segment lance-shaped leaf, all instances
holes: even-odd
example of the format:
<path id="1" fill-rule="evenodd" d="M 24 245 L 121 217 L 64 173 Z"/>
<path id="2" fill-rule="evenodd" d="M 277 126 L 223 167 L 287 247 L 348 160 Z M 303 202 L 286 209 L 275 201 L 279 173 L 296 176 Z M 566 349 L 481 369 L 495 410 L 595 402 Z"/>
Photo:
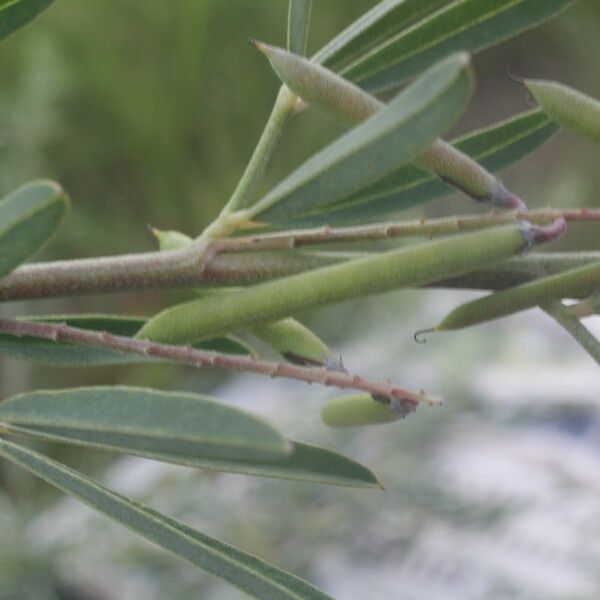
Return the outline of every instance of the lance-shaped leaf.
<path id="1" fill-rule="evenodd" d="M 307 49 L 309 28 L 312 5 L 312 0 L 290 0 L 288 12 L 288 21 L 287 48 L 294 53 L 304 55 Z"/>
<path id="2" fill-rule="evenodd" d="M 437 11 L 358 58 L 339 72 L 346 78 L 371 91 L 379 91 L 394 87 L 419 73 L 443 57 L 458 50 L 474 52 L 506 40 L 556 15 L 576 0 L 456 0 L 445 7 Z"/>
<path id="3" fill-rule="evenodd" d="M 251 209 L 251 216 L 258 220 L 269 221 L 287 221 L 298 211 L 304 211 L 340 200 L 379 180 L 413 159 L 454 123 L 462 113 L 471 97 L 473 86 L 467 55 L 460 53 L 452 56 L 433 67 L 380 111 L 313 156 L 274 189 Z"/>
<path id="4" fill-rule="evenodd" d="M 524 79 L 523 83 L 535 98 L 542 109 L 553 119 L 566 128 L 570 129 L 595 142 L 600 144 L 600 101 L 562 84 L 556 82 L 540 80 Z"/>
<path id="5" fill-rule="evenodd" d="M 49 6 L 55 0 L 5 0 L 0 3 L 0 40 L 4 39 L 30 22 L 38 14 Z"/>
<path id="6" fill-rule="evenodd" d="M 283 457 L 263 459 L 244 456 L 233 458 L 217 458 L 201 455 L 187 455 L 176 452 L 139 448 L 130 438 L 104 435 L 90 437 L 89 432 L 70 428 L 44 428 L 4 423 L 8 432 L 36 439 L 101 449 L 107 451 L 138 456 L 148 459 L 194 468 L 254 476 L 359 488 L 380 487 L 377 477 L 366 467 L 344 456 L 320 447 L 289 441 L 289 454 Z"/>
<path id="7" fill-rule="evenodd" d="M 68 440 L 102 448 L 119 448 L 123 451 L 139 455 L 157 453 L 172 456 L 174 462 L 178 457 L 182 461 L 202 457 L 228 460 L 233 459 L 277 459 L 288 455 L 291 450 L 290 444 L 276 430 L 263 420 L 233 407 L 224 405 L 204 396 L 131 387 L 94 387 L 52 391 L 38 391 L 17 396 L 0 404 L 0 421 L 38 433 L 50 439 Z"/>
<path id="8" fill-rule="evenodd" d="M 69 200 L 58 184 L 47 181 L 40 181 L 25 185 L 0 201 L 0 277 L 5 275 L 40 249 L 51 236 L 59 227 L 67 215 L 69 208 Z"/>
<path id="9" fill-rule="evenodd" d="M 160 362 L 160 358 L 120 353 L 116 351 L 77 344 L 50 341 L 46 339 L 31 337 L 18 337 L 7 334 L 0 334 L 0 354 L 14 358 L 28 360 L 43 364 L 60 367 L 87 366 L 99 366 L 148 362 Z M 95 315 L 59 315 L 27 317 L 23 320 L 51 323 L 64 323 L 70 326 L 95 331 L 107 332 L 115 335 L 133 337 L 145 323 L 145 319 L 125 316 L 95 314 Z M 200 349 L 232 354 L 252 354 L 251 349 L 245 343 L 233 336 L 228 336 L 204 342 L 195 346 Z"/>
<path id="10" fill-rule="evenodd" d="M 340 33 L 318 52 L 311 59 L 333 69 L 337 70 L 355 58 L 366 53 L 370 49 L 396 34 L 422 17 L 431 13 L 446 4 L 448 0 L 383 0 Z"/>
<path id="11" fill-rule="evenodd" d="M 298 213 L 290 219 L 295 224 L 308 225 L 335 224 L 375 220 L 381 216 L 422 204 L 457 191 L 453 187 L 415 166 L 406 165 L 374 184 L 333 205 L 320 208 L 311 212 Z M 451 141 L 452 145 L 472 158 L 490 171 L 497 171 L 517 162 L 544 144 L 560 128 L 538 109 L 534 109 Z"/>
<path id="12" fill-rule="evenodd" d="M 600 365 L 600 341 L 581 323 L 579 319 L 571 314 L 566 306 L 560 302 L 545 303 L 540 307 L 570 334 L 573 339 Z"/>
<path id="13" fill-rule="evenodd" d="M 342 301 L 392 290 L 396 288 L 424 285 L 446 277 L 457 276 L 503 260 L 521 251 L 536 238 L 536 229 L 527 224 L 500 227 L 389 251 L 371 257 L 350 261 L 336 266 L 323 268 L 257 285 L 218 298 L 210 297 L 170 307 L 149 320 L 136 337 L 177 344 L 190 343 L 244 327 L 253 326 Z"/>
<path id="14" fill-rule="evenodd" d="M 193 564 L 225 580 L 252 596 L 261 600 L 332 600 L 329 596 L 297 577 L 238 549 L 212 538 L 110 490 L 91 479 L 59 463 L 31 450 L 4 440 L 0 440 L 0 455 L 39 477 L 64 492 L 71 495 L 149 540 L 170 553 L 187 560 Z"/>

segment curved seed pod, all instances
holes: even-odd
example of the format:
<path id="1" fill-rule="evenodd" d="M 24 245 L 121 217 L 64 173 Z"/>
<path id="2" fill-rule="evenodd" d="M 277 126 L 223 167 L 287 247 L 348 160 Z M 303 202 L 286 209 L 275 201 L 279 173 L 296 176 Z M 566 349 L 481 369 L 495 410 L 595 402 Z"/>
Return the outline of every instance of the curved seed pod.
<path id="1" fill-rule="evenodd" d="M 534 97 L 540 106 L 548 116 L 566 128 L 570 129 L 595 142 L 600 143 L 600 101 L 563 84 L 546 80 L 522 79 L 524 85 Z"/>
<path id="2" fill-rule="evenodd" d="M 329 362 L 335 365 L 336 359 L 334 354 L 322 340 L 309 329 L 294 319 L 288 318 L 270 323 L 266 323 L 258 327 L 249 328 L 249 332 L 278 352 L 287 360 L 295 364 L 321 366 Z M 160 250 L 171 250 L 185 247 L 194 242 L 192 238 L 182 233 L 175 231 L 161 231 L 153 228 L 152 231 L 158 241 Z M 219 295 L 235 292 L 235 288 L 218 290 Z M 214 295 L 212 289 L 210 295 Z"/>
<path id="3" fill-rule="evenodd" d="M 297 95 L 305 101 L 318 107 L 333 115 L 337 119 L 350 124 L 356 124 L 366 119 L 382 109 L 385 104 L 356 85 L 324 67 L 280 48 L 259 42 L 254 42 L 255 47 L 266 55 L 279 78 Z M 437 175 L 444 181 L 457 188 L 476 200 L 489 200 L 503 208 L 525 208 L 523 202 L 510 193 L 495 176 L 467 155 L 439 138 L 414 161 L 421 167 Z"/>
<path id="4" fill-rule="evenodd" d="M 447 277 L 457 276 L 505 259 L 531 245 L 540 229 L 524 222 L 389 251 L 373 256 L 319 269 L 257 285 L 219 298 L 206 298 L 168 308 L 151 319 L 138 333 L 138 337 L 176 344 L 191 343 L 244 327 L 254 326 L 349 299 L 389 291 L 396 288 L 423 285 Z"/>
<path id="5" fill-rule="evenodd" d="M 600 291 L 600 261 L 592 264 L 501 291 L 461 305 L 446 316 L 433 330 L 439 331 L 460 329 L 502 317 L 555 300 L 572 297 L 584 297 Z"/>
<path id="6" fill-rule="evenodd" d="M 368 394 L 354 394 L 333 399 L 326 403 L 321 410 L 321 417 L 324 423 L 331 427 L 350 427 L 390 423 L 404 418 L 415 410 L 415 406 L 411 404 L 404 404 L 395 400 L 391 402 L 377 400 Z"/>
<path id="7" fill-rule="evenodd" d="M 70 206 L 69 199 L 58 184 L 50 181 L 38 181 L 24 185 L 0 201 L 0 277 L 4 276 L 35 253 L 56 231 L 67 216 Z"/>

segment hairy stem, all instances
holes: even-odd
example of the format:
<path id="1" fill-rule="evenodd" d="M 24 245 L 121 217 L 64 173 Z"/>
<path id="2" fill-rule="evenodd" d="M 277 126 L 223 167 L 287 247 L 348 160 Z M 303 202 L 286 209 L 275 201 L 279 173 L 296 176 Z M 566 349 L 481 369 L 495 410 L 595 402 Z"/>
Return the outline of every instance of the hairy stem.
<path id="1" fill-rule="evenodd" d="M 293 113 L 297 98 L 284 84 L 280 90 L 270 116 L 251 158 L 233 194 L 223 209 L 221 215 L 226 215 L 248 207 L 255 198 L 256 190 L 277 145 L 289 116 Z"/>
<path id="2" fill-rule="evenodd" d="M 292 274 L 338 262 L 344 259 L 343 255 L 287 253 L 267 254 L 266 250 L 287 251 L 298 247 L 339 242 L 373 241 L 404 236 L 432 236 L 470 231 L 516 221 L 522 217 L 534 223 L 545 224 L 562 217 L 567 221 L 600 221 L 600 209 L 544 209 L 521 213 L 515 211 L 439 219 L 393 222 L 371 225 L 335 228 L 327 227 L 264 234 L 225 239 L 197 240 L 195 244 L 185 249 L 85 259 L 78 259 L 23 265 L 0 281 L 0 301 L 5 301 L 52 297 L 211 286 L 243 285 Z M 496 289 L 494 270 L 489 278 L 484 274 L 483 285 L 476 276 L 472 285 L 468 276 L 453 284 L 449 281 L 449 287 L 470 287 L 486 289 Z M 526 279 L 520 278 L 518 283 L 537 277 L 527 273 Z M 579 265 L 578 253 L 573 266 Z M 512 277 L 513 269 L 507 275 Z"/>
<path id="3" fill-rule="evenodd" d="M 72 327 L 62 323 L 47 323 L 8 319 L 0 319 L 0 332 L 20 337 L 36 337 L 58 342 L 64 342 L 104 348 L 126 353 L 157 357 L 167 361 L 203 368 L 211 367 L 259 374 L 274 378 L 279 377 L 334 387 L 364 391 L 378 397 L 397 400 L 414 405 L 421 403 L 439 404 L 439 400 L 428 396 L 422 391 L 408 390 L 390 383 L 369 381 L 343 371 L 336 371 L 325 368 L 311 368 L 260 360 L 253 357 L 231 355 L 199 350 L 192 347 L 164 344 L 115 335 L 105 332 L 98 332 Z"/>

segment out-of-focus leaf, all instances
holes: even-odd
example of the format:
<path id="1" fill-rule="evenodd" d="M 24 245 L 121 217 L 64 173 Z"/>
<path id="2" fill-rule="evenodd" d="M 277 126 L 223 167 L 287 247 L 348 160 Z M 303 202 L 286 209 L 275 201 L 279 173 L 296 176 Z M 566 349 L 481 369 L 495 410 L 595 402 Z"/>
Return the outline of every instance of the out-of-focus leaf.
<path id="1" fill-rule="evenodd" d="M 200 395 L 130 387 L 94 387 L 51 391 L 37 391 L 16 396 L 0 404 L 0 422 L 49 439 L 123 451 L 142 456 L 154 453 L 172 457 L 172 463 L 204 457 L 227 460 L 236 459 L 277 459 L 289 455 L 292 446 L 275 429 L 262 419 Z"/>
<path id="2" fill-rule="evenodd" d="M 54 0 L 4 0 L 0 5 L 0 41 L 6 38 L 19 29 L 27 24 L 42 11 L 52 4 Z"/>
<path id="3" fill-rule="evenodd" d="M 473 86 L 467 54 L 456 54 L 437 64 L 388 104 L 385 108 L 357 126 L 308 160 L 251 209 L 252 217 L 259 221 L 270 222 L 287 222 L 293 219 L 295 214 L 332 204 L 349 196 L 388 175 L 417 156 L 439 135 L 445 131 L 458 119 L 471 97 Z"/>
<path id="4" fill-rule="evenodd" d="M 352 59 L 364 54 L 374 46 L 382 42 L 401 31 L 410 24 L 446 4 L 448 0 L 384 0 L 363 15 L 334 38 L 313 56 L 312 60 L 325 65 L 333 70 L 338 70 Z"/>
<path id="5" fill-rule="evenodd" d="M 40 181 L 28 184 L 18 189 L 0 201 L 0 277 L 7 274 L 41 248 L 62 223 L 69 210 L 69 199 L 57 183 L 46 181 Z"/>
<path id="6" fill-rule="evenodd" d="M 600 341 L 583 325 L 579 319 L 571 315 L 566 307 L 560 302 L 555 302 L 544 304 L 540 307 L 569 333 L 574 340 L 600 365 Z"/>
<path id="7" fill-rule="evenodd" d="M 556 15 L 576 0 L 455 0 L 446 7 L 437 11 L 361 56 L 340 71 L 342 75 L 368 90 L 377 91 L 394 87 L 419 73 L 441 58 L 459 50 L 474 52 L 506 40 Z"/>
<path id="8" fill-rule="evenodd" d="M 14 358 L 29 360 L 43 364 L 60 367 L 87 366 L 100 366 L 118 364 L 127 364 L 147 362 L 161 362 L 160 358 L 118 352 L 112 350 L 62 342 L 54 342 L 46 339 L 30 337 L 18 337 L 7 334 L 0 334 L 0 354 Z M 25 320 L 40 321 L 50 323 L 65 323 L 69 326 L 96 331 L 104 331 L 115 335 L 133 337 L 145 323 L 144 318 L 96 314 L 94 315 L 77 315 L 24 317 Z M 251 349 L 243 342 L 232 335 L 204 342 L 195 346 L 200 349 L 232 354 L 252 354 Z"/>
<path id="9" fill-rule="evenodd" d="M 306 53 L 312 4 L 312 0 L 290 0 L 289 4 L 288 17 L 287 49 L 292 52 L 302 55 Z"/>
<path id="10" fill-rule="evenodd" d="M 110 490 L 91 479 L 59 463 L 31 450 L 4 440 L 0 440 L 0 455 L 34 474 L 64 492 L 73 496 L 146 538 L 165 550 L 225 580 L 259 600 L 333 600 L 308 583 L 255 557 L 197 531 Z"/>
<path id="11" fill-rule="evenodd" d="M 372 220 L 386 214 L 415 206 L 457 191 L 439 179 L 412 165 L 406 165 L 383 179 L 336 204 L 314 212 L 298 213 L 292 221 L 302 225 L 336 224 Z M 500 170 L 520 160 L 546 142 L 560 128 L 538 109 L 517 115 L 507 120 L 474 132 L 452 141 L 453 145 L 473 158 L 490 171 Z"/>

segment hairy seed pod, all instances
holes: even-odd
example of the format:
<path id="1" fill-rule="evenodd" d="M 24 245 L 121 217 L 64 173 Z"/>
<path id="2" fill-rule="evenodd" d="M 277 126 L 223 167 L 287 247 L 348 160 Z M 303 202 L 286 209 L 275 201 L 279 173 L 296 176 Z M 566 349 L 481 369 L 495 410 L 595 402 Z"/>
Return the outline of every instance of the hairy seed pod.
<path id="1" fill-rule="evenodd" d="M 583 297 L 588 296 L 600 291 L 600 261 L 592 264 L 501 291 L 464 304 L 458 307 L 445 317 L 433 330 L 439 331 L 460 329 L 502 317 L 555 300 L 560 300 L 564 298 Z"/>
<path id="2" fill-rule="evenodd" d="M 522 79 L 523 83 L 547 115 L 561 125 L 576 132 L 585 137 L 600 144 L 600 101 L 565 85 L 551 81 L 531 79 Z"/>
<path id="3" fill-rule="evenodd" d="M 324 110 L 343 122 L 356 124 L 366 119 L 382 109 L 385 104 L 356 85 L 324 67 L 318 64 L 277 47 L 254 41 L 254 46 L 266 55 L 279 78 L 297 95 L 305 101 Z M 439 176 L 442 180 L 459 189 L 476 200 L 489 200 L 503 208 L 526 208 L 522 201 L 508 191 L 496 177 L 471 158 L 453 146 L 438 138 L 431 146 L 416 159 L 416 163 L 423 168 Z"/>
<path id="4" fill-rule="evenodd" d="M 520 252 L 534 243 L 540 230 L 527 223 L 519 223 L 384 252 L 375 256 L 356 260 L 279 279 L 247 288 L 218 298 L 206 298 L 170 307 L 149 320 L 137 336 L 167 343 L 192 343 L 217 336 L 243 327 L 254 326 L 346 300 L 392 290 L 397 288 L 424 285 L 446 277 L 457 276 L 500 261 Z"/>
<path id="5" fill-rule="evenodd" d="M 326 344 L 308 328 L 293 318 L 287 318 L 270 323 L 266 323 L 258 327 L 249 328 L 250 333 L 278 352 L 288 361 L 297 364 L 308 366 L 322 366 L 338 360 Z M 189 246 L 194 240 L 190 237 L 177 231 L 163 231 L 151 229 L 157 239 L 161 250 L 173 250 Z M 237 288 L 227 288 L 218 290 L 210 290 L 209 296 L 221 295 L 235 292 Z"/>
<path id="6" fill-rule="evenodd" d="M 327 402 L 321 410 L 321 417 L 324 423 L 331 427 L 351 427 L 390 423 L 404 418 L 416 409 L 414 404 L 403 403 L 397 400 L 391 402 L 378 400 L 367 394 L 354 394 L 333 399 Z"/>

